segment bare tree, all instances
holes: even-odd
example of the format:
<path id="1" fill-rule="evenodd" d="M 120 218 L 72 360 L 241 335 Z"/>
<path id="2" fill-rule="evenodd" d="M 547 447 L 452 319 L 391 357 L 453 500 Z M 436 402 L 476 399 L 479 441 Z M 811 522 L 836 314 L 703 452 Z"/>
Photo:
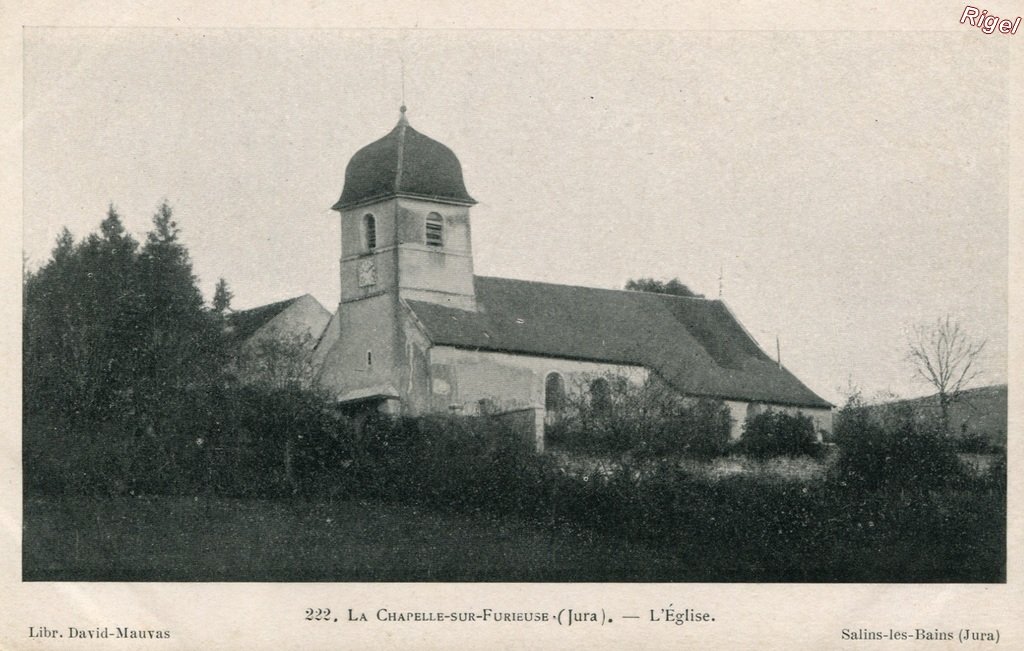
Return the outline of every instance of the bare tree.
<path id="1" fill-rule="evenodd" d="M 944 432 L 949 432 L 949 407 L 960 399 L 962 391 L 979 375 L 977 361 L 986 344 L 985 340 L 976 340 L 968 335 L 956 320 L 948 315 L 929 325 L 922 325 L 915 328 L 910 337 L 907 358 L 914 368 L 916 377 L 928 383 L 937 391 L 940 411 L 941 425 Z"/>

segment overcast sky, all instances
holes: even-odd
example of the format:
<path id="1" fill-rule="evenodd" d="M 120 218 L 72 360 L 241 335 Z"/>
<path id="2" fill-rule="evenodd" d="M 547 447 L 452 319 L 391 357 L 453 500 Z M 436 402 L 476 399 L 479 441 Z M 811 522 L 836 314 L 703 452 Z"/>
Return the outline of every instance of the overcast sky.
<path id="1" fill-rule="evenodd" d="M 140 238 L 160 200 L 170 200 L 207 298 L 220 275 L 229 280 L 239 309 L 310 292 L 333 312 L 338 300 L 339 226 L 331 207 L 341 192 L 345 164 L 357 149 L 387 133 L 397 121 L 405 59 L 405 97 L 412 126 L 451 147 L 461 159 L 469 192 L 480 202 L 471 212 L 476 273 L 611 288 L 637 276 L 678 277 L 698 292 L 717 298 L 721 271 L 724 300 L 772 356 L 779 336 L 783 363 L 820 394 L 838 404 L 849 379 L 870 393 L 889 389 L 905 396 L 926 393 L 903 360 L 908 328 L 950 313 L 977 337 L 987 339 L 983 383 L 1006 381 L 1007 317 L 1008 121 L 1006 49 L 1003 42 L 963 33 L 364 31 L 305 30 L 31 29 L 25 31 L 24 249 L 32 267 L 44 262 L 62 225 L 80 237 L 96 228 L 111 201 Z"/>

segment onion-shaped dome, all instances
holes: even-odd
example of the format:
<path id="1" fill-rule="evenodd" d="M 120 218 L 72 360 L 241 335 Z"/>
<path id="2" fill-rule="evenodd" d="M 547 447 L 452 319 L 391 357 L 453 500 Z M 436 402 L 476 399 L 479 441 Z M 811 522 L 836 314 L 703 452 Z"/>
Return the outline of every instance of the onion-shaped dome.
<path id="1" fill-rule="evenodd" d="M 356 152 L 347 165 L 342 195 L 332 208 L 339 211 L 397 196 L 418 198 L 462 205 L 472 205 L 477 202 L 468 194 L 464 183 L 461 165 L 453 151 L 446 146 L 418 132 L 408 124 L 403 105 L 399 122 L 390 133 Z"/>

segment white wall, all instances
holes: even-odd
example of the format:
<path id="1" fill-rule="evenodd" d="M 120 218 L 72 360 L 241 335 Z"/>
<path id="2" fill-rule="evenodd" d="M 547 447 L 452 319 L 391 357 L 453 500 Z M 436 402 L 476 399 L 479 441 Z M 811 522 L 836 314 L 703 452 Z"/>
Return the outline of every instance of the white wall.
<path id="1" fill-rule="evenodd" d="M 314 344 L 329 322 L 331 315 L 313 296 L 307 294 L 299 298 L 256 331 L 244 344 L 248 345 L 265 339 L 298 337 L 309 340 L 310 345 Z"/>
<path id="2" fill-rule="evenodd" d="M 430 411 L 459 413 L 469 415 L 478 413 L 480 399 L 490 399 L 500 411 L 529 407 L 543 410 L 546 376 L 553 371 L 563 375 L 568 393 L 585 391 L 590 380 L 597 376 L 620 375 L 639 385 L 646 381 L 649 372 L 644 367 L 484 351 L 474 351 L 445 346 L 435 346 L 430 351 Z M 791 414 L 801 413 L 812 418 L 816 430 L 832 431 L 832 410 L 826 409 L 755 403 L 755 412 L 769 408 Z M 739 440 L 748 412 L 748 401 L 724 400 L 732 418 L 731 440 Z"/>
<path id="3" fill-rule="evenodd" d="M 546 376 L 552 372 L 558 372 L 563 376 L 567 392 L 583 389 L 590 379 L 611 374 L 620 375 L 638 384 L 646 380 L 648 372 L 642 367 L 486 351 L 475 351 L 445 346 L 435 346 L 430 350 L 432 411 L 448 410 L 454 405 L 460 413 L 477 413 L 480 399 L 490 399 L 501 410 L 529 407 L 543 408 Z"/>
<path id="4" fill-rule="evenodd" d="M 833 423 L 833 414 L 831 409 L 804 407 L 766 403 L 754 403 L 725 400 L 726 404 L 729 408 L 733 418 L 731 440 L 737 440 L 741 438 L 743 426 L 748 414 L 755 413 L 761 413 L 768 409 L 793 415 L 801 414 L 812 419 L 816 432 L 824 431 L 828 433 L 832 433 Z M 751 404 L 755 406 L 751 409 Z"/>
<path id="5" fill-rule="evenodd" d="M 397 301 L 392 294 L 383 294 L 341 304 L 336 319 L 337 337 L 323 357 L 317 380 L 319 385 L 336 396 L 352 391 L 396 384 L 396 377 L 402 364 L 402 351 L 396 346 L 395 313 Z M 372 358 L 368 364 L 368 352 Z"/>

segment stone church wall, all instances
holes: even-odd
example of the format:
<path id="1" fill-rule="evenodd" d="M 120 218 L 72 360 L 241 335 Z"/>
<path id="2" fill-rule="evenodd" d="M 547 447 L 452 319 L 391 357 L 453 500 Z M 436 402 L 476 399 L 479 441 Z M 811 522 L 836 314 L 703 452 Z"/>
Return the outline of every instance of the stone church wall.
<path id="1" fill-rule="evenodd" d="M 526 439 L 533 441 L 536 452 L 543 452 L 544 446 L 545 383 L 549 373 L 559 373 L 563 378 L 567 394 L 586 390 L 589 381 L 595 377 L 619 375 L 639 385 L 647 379 L 648 371 L 641 367 L 485 351 L 475 351 L 436 345 L 430 351 L 430 412 L 469 415 L 491 414 L 522 426 Z"/>
<path id="2" fill-rule="evenodd" d="M 620 375 L 639 385 L 648 378 L 648 371 L 641 367 L 484 351 L 473 351 L 438 345 L 430 350 L 430 411 L 437 413 L 480 414 L 483 403 L 499 413 L 527 410 L 544 416 L 545 382 L 548 373 L 557 372 L 563 376 L 567 393 L 585 391 L 590 380 L 597 376 Z M 724 400 L 732 417 L 731 439 L 737 440 L 741 437 L 744 423 L 748 415 L 768 408 L 793 414 L 801 413 L 812 418 L 816 430 L 832 431 L 832 410 L 784 405 L 771 405 L 732 400 Z M 538 450 L 542 445 L 542 435 L 538 442 Z"/>
<path id="3" fill-rule="evenodd" d="M 398 390 L 398 369 L 402 368 L 403 354 L 396 346 L 395 319 L 396 300 L 393 295 L 384 294 L 360 300 L 342 303 L 336 316 L 337 324 L 337 339 L 325 355 L 317 382 L 337 397 L 357 390 L 388 387 Z"/>
<path id="4" fill-rule="evenodd" d="M 400 333 L 402 350 L 401 354 L 402 364 L 398 374 L 399 386 L 396 387 L 403 397 L 403 411 L 409 414 L 422 414 L 431 411 L 430 386 L 430 342 L 426 336 L 415 324 L 408 313 L 402 321 Z"/>
<path id="5" fill-rule="evenodd" d="M 584 383 L 596 376 L 612 374 L 621 375 L 639 384 L 647 378 L 647 370 L 641 367 L 485 351 L 474 351 L 444 346 L 435 346 L 431 351 L 432 411 L 448 410 L 469 415 L 478 413 L 482 399 L 490 402 L 495 410 L 504 411 L 527 407 L 543 408 L 545 400 L 545 381 L 548 373 L 557 372 L 563 376 L 567 393 L 585 388 Z"/>

